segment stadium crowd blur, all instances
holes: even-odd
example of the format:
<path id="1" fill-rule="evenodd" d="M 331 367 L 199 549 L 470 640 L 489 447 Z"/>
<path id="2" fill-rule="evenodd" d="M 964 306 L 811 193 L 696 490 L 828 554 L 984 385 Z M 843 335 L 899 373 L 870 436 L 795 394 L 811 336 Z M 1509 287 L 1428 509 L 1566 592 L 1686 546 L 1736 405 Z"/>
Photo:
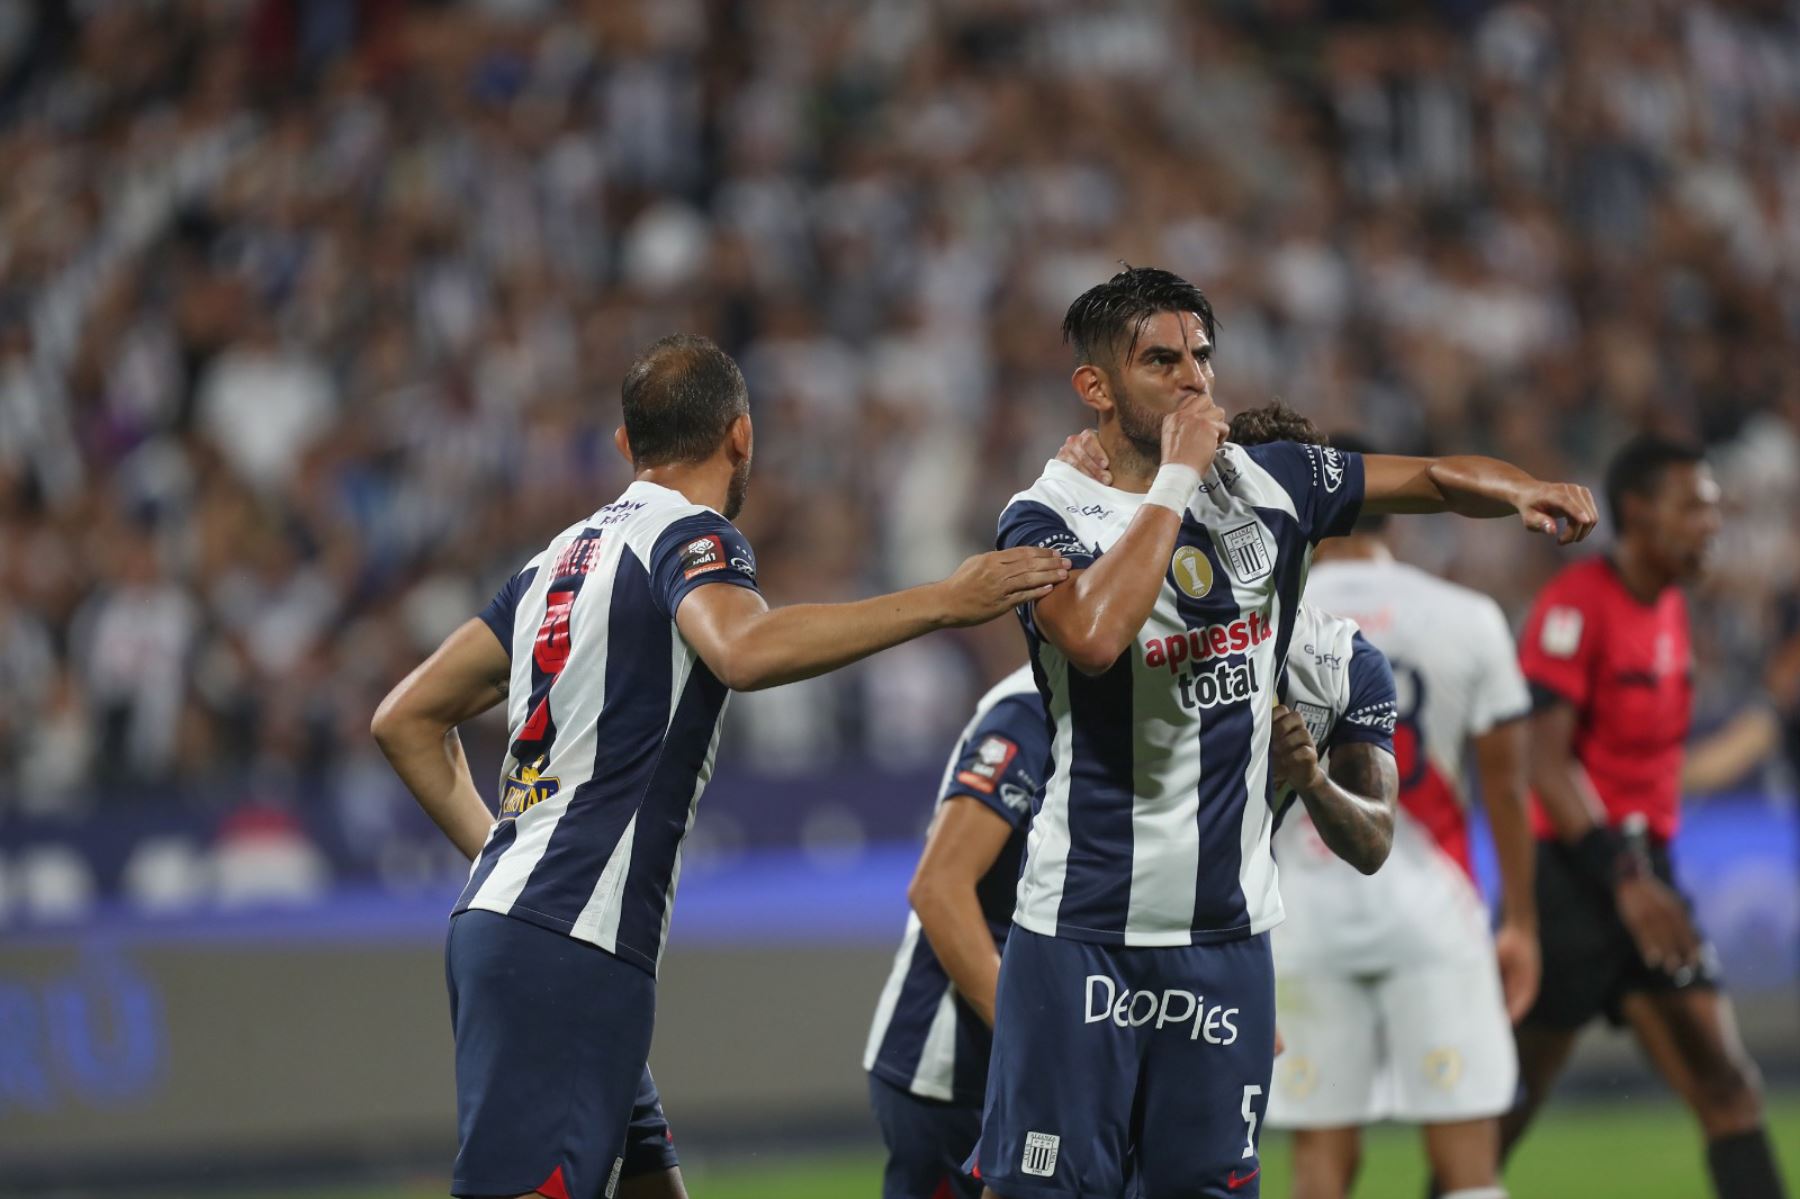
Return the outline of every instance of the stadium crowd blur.
<path id="1" fill-rule="evenodd" d="M 695 0 L 410 4 L 375 0 L 81 0 L 0 7 L 0 761 L 0 810 L 53 813 L 129 803 L 344 802 L 398 794 L 365 733 L 377 697 L 554 532 L 613 495 L 629 478 L 611 447 L 619 376 L 637 349 L 674 329 L 709 333 L 744 363 L 758 432 L 757 470 L 743 521 L 772 601 L 846 597 L 934 578 L 990 542 L 995 514 L 1080 420 L 1057 327 L 1068 299 L 1125 260 L 1169 266 L 1203 284 L 1220 314 L 1219 395 L 1228 409 L 1283 396 L 1328 429 L 1358 429 L 1394 451 L 1483 451 L 1596 485 L 1607 453 L 1640 426 L 1704 437 L 1725 483 L 1732 516 L 1698 615 L 1704 711 L 1714 719 L 1768 684 L 1790 707 L 1800 687 L 1800 13 L 1778 2 L 1445 3 Z M 727 753 L 736 768 L 779 774 L 851 761 L 906 769 L 936 764 L 977 690 L 1017 658 L 1018 632 L 1002 621 L 983 633 L 930 639 L 838 677 L 740 701 Z M 1514 527 L 1415 524 L 1405 554 L 1499 597 L 1516 616 L 1561 557 Z"/>

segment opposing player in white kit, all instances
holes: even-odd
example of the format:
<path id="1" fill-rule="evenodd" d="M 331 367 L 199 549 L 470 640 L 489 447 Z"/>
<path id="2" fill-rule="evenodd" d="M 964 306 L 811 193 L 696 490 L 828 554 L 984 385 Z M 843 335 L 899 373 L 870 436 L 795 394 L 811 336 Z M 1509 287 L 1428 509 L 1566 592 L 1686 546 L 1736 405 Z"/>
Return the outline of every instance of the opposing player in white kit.
<path id="1" fill-rule="evenodd" d="M 1402 784 L 1392 854 L 1377 876 L 1362 878 L 1329 853 L 1303 811 L 1284 823 L 1275 840 L 1287 920 L 1275 933 L 1277 1012 L 1288 1050 L 1276 1067 L 1268 1117 L 1271 1126 L 1294 1128 L 1295 1199 L 1336 1199 L 1349 1193 L 1358 1167 L 1360 1126 L 1386 1118 L 1421 1124 L 1434 1176 L 1455 1195 L 1498 1195 L 1498 1116 L 1512 1104 L 1517 1072 L 1510 1024 L 1530 1005 L 1538 980 L 1531 842 L 1526 813 L 1523 752 L 1529 697 L 1504 616 L 1492 599 L 1395 561 L 1381 538 L 1381 517 L 1369 517 L 1350 536 L 1321 544 L 1306 590 L 1307 604 L 1353 618 L 1393 664 L 1400 706 L 1396 742 Z M 1471 745 L 1503 875 L 1503 915 L 1497 957 L 1484 902 L 1472 879 L 1461 788 L 1465 749 Z M 1284 410 L 1272 435 L 1299 441 L 1315 436 L 1305 419 Z"/>
<path id="2" fill-rule="evenodd" d="M 1266 933 L 1283 918 L 1269 847 L 1270 715 L 1313 545 L 1347 532 L 1362 511 L 1519 515 L 1529 528 L 1576 540 L 1595 524 L 1596 510 L 1585 488 L 1543 483 L 1494 459 L 1369 457 L 1283 442 L 1245 449 L 1224 444 L 1227 422 L 1211 396 L 1214 325 L 1199 289 L 1162 270 L 1130 268 L 1075 300 L 1064 324 L 1079 360 L 1071 382 L 1097 419 L 1117 487 L 1105 486 L 1056 461 L 1001 514 L 998 545 L 1054 548 L 1076 568 L 1049 596 L 1019 609 L 1052 731 L 1051 773 L 1034 813 L 1011 933 L 1004 948 L 981 1139 L 972 1166 L 1001 1199 L 1122 1197 L 1135 1184 L 1145 1199 L 1252 1199 L 1260 1190 L 1257 1139 L 1274 1054 L 1274 972 Z"/>

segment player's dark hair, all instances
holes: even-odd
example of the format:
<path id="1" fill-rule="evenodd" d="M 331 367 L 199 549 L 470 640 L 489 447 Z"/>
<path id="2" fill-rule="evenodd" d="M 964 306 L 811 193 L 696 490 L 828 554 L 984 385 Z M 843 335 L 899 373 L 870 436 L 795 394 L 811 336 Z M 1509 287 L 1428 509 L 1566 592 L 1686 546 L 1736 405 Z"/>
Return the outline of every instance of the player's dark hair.
<path id="1" fill-rule="evenodd" d="M 1382 449 L 1369 439 L 1357 433 L 1333 433 L 1328 443 L 1341 451 L 1364 455 L 1383 453 Z M 1384 512 L 1359 516 L 1353 527 L 1353 534 L 1380 533 L 1385 527 L 1389 518 Z"/>
<path id="2" fill-rule="evenodd" d="M 1199 317 L 1209 341 L 1216 343 L 1214 314 L 1210 302 L 1198 287 L 1167 271 L 1156 268 L 1126 266 L 1122 271 L 1078 296 L 1068 310 L 1063 323 L 1064 341 L 1072 346 L 1080 364 L 1109 365 L 1128 360 L 1146 320 L 1165 312 L 1192 312 Z"/>
<path id="3" fill-rule="evenodd" d="M 658 340 L 634 361 L 626 373 L 621 387 L 623 420 L 634 463 L 638 468 L 703 461 L 717 450 L 736 418 L 748 412 L 747 386 L 736 362 L 707 337 L 678 333 Z"/>
<path id="4" fill-rule="evenodd" d="M 1327 445 L 1327 438 L 1310 419 L 1279 400 L 1275 400 L 1261 407 L 1242 411 L 1233 416 L 1229 425 L 1229 440 L 1245 447 L 1280 441 L 1290 441 L 1314 445 Z"/>
<path id="5" fill-rule="evenodd" d="M 1604 486 L 1609 512 L 1615 530 L 1623 530 L 1623 505 L 1626 495 L 1648 497 L 1656 491 L 1667 468 L 1679 465 L 1698 465 L 1704 461 L 1704 452 L 1699 446 L 1659 435 L 1646 433 L 1632 438 L 1615 453 L 1606 470 Z"/>

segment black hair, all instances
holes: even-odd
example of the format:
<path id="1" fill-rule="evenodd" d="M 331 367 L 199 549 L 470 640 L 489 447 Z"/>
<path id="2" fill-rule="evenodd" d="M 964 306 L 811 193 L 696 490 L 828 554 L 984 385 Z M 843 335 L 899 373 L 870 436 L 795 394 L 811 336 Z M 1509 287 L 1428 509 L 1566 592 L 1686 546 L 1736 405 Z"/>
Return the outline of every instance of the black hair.
<path id="1" fill-rule="evenodd" d="M 1229 426 L 1229 440 L 1243 446 L 1253 446 L 1279 441 L 1289 441 L 1313 445 L 1327 445 L 1327 438 L 1310 419 L 1279 400 L 1275 400 L 1261 407 L 1242 411 L 1232 417 Z"/>
<path id="2" fill-rule="evenodd" d="M 1198 287 L 1167 271 L 1156 268 L 1126 266 L 1120 272 L 1078 296 L 1068 309 L 1063 324 L 1063 339 L 1074 348 L 1079 364 L 1107 365 L 1128 359 L 1146 320 L 1162 312 L 1193 312 L 1199 317 L 1209 341 L 1216 343 L 1214 314 L 1209 300 Z"/>
<path id="3" fill-rule="evenodd" d="M 1623 503 L 1627 495 L 1646 497 L 1652 495 L 1660 484 L 1664 473 L 1670 466 L 1702 464 L 1705 455 L 1698 445 L 1648 433 L 1634 437 L 1616 452 L 1607 467 L 1604 488 L 1610 516 L 1615 530 L 1623 530 Z"/>
<path id="4" fill-rule="evenodd" d="M 634 463 L 638 468 L 703 461 L 718 449 L 736 418 L 748 412 L 747 386 L 736 362 L 708 338 L 680 333 L 658 340 L 632 363 L 621 385 L 623 420 Z"/>

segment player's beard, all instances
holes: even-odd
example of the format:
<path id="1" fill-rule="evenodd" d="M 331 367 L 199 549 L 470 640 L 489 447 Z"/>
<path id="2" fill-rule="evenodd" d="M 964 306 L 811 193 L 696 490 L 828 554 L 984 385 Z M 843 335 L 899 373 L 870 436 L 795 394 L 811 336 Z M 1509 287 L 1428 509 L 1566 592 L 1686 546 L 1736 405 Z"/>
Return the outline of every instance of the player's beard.
<path id="1" fill-rule="evenodd" d="M 736 466 L 729 482 L 723 515 L 728 520 L 735 520 L 741 510 L 746 498 L 750 478 L 751 460 L 747 457 Z"/>
<path id="2" fill-rule="evenodd" d="M 1114 382 L 1115 405 L 1120 433 L 1148 466 L 1160 466 L 1163 415 L 1132 398 L 1126 388 Z"/>

